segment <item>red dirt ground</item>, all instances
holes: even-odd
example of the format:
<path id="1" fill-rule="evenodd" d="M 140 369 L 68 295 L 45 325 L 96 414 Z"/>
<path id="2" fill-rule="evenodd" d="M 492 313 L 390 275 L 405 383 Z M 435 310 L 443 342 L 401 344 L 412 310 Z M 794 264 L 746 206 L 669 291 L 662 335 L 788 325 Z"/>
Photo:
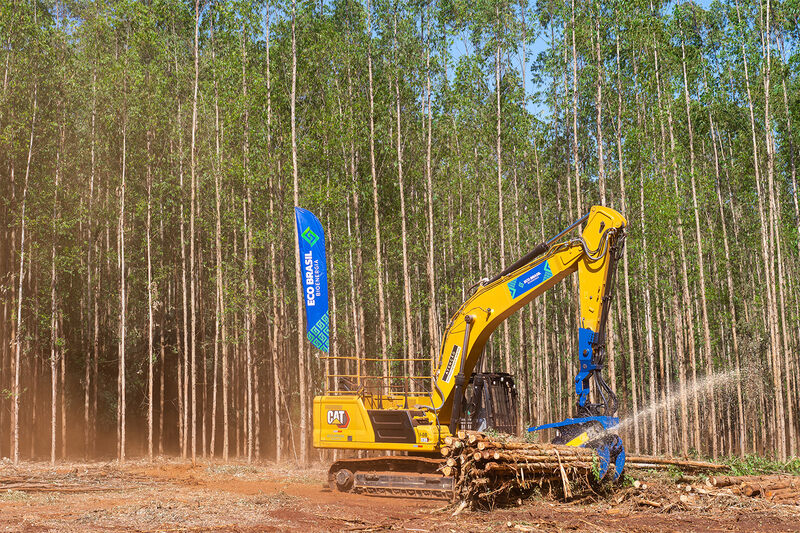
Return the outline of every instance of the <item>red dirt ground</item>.
<path id="1" fill-rule="evenodd" d="M 214 531 L 223 532 L 292 531 L 304 532 L 342 531 L 360 533 L 383 531 L 433 532 L 490 531 L 602 532 L 723 531 L 800 531 L 800 507 L 771 504 L 763 500 L 731 496 L 692 494 L 688 502 L 680 502 L 680 490 L 669 478 L 650 474 L 636 474 L 648 484 L 647 490 L 626 488 L 607 498 L 594 497 L 575 503 L 559 503 L 536 496 L 517 507 L 486 512 L 466 510 L 454 517 L 453 506 L 442 500 L 380 497 L 337 493 L 323 487 L 325 467 L 302 469 L 281 465 L 213 464 L 205 462 L 197 465 L 173 460 L 159 460 L 151 464 L 140 460 L 120 466 L 115 463 L 67 463 L 52 467 L 43 463 L 23 463 L 16 467 L 0 462 L 0 531 L 139 531 Z M 660 502 L 660 508 L 643 502 Z"/>

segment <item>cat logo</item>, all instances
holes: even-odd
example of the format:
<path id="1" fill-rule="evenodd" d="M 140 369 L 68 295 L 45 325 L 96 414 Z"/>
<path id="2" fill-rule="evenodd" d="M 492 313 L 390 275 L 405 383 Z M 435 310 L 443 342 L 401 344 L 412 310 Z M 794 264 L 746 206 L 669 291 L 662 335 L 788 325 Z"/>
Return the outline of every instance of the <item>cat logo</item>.
<path id="1" fill-rule="evenodd" d="M 350 420 L 348 413 L 344 410 L 327 410 L 327 423 L 330 425 L 336 425 L 338 428 L 343 429 L 348 427 Z"/>

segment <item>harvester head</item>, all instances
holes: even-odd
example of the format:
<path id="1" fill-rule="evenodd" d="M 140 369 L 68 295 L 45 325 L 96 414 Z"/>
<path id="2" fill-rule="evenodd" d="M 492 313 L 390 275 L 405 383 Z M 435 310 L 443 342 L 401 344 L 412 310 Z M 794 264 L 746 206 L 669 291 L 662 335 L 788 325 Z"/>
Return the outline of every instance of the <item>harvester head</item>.
<path id="1" fill-rule="evenodd" d="M 529 428 L 528 432 L 533 432 L 546 429 L 556 429 L 557 434 L 551 443 L 594 449 L 598 455 L 599 461 L 599 480 L 610 479 L 615 481 L 620 478 L 624 469 L 626 453 L 621 439 L 613 430 L 619 423 L 619 419 L 615 417 L 603 416 L 587 416 L 579 418 L 569 418 L 560 422 L 541 425 Z"/>

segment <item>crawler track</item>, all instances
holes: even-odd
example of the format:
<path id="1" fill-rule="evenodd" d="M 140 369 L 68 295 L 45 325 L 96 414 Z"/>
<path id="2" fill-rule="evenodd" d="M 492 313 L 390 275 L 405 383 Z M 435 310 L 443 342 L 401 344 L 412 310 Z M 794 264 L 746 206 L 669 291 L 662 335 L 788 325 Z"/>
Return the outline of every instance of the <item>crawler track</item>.
<path id="1" fill-rule="evenodd" d="M 384 457 L 345 459 L 337 461 L 331 465 L 328 474 L 328 484 L 332 490 L 378 495 L 451 499 L 453 495 L 453 478 L 444 476 L 439 470 L 443 463 L 441 459 L 407 456 L 382 456 Z"/>

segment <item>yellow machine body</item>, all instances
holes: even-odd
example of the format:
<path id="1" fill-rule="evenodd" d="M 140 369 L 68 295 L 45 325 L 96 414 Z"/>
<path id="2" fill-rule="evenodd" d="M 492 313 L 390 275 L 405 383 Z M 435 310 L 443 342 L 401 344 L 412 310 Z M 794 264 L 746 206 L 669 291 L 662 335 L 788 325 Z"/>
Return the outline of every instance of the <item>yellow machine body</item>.
<path id="1" fill-rule="evenodd" d="M 314 447 L 328 448 L 374 450 L 390 450 L 414 452 L 431 452 L 437 450 L 439 441 L 451 433 L 447 428 L 437 424 L 417 409 L 403 409 L 405 398 L 383 398 L 382 406 L 378 405 L 373 398 L 354 395 L 340 395 L 336 396 L 319 396 L 314 398 L 313 414 L 314 438 Z M 409 439 L 405 442 L 389 441 L 381 441 L 380 426 L 377 431 L 369 412 L 384 410 L 408 413 L 413 433 L 413 440 Z M 416 406 L 424 405 L 430 406 L 430 398 L 409 396 L 409 404 Z"/>

